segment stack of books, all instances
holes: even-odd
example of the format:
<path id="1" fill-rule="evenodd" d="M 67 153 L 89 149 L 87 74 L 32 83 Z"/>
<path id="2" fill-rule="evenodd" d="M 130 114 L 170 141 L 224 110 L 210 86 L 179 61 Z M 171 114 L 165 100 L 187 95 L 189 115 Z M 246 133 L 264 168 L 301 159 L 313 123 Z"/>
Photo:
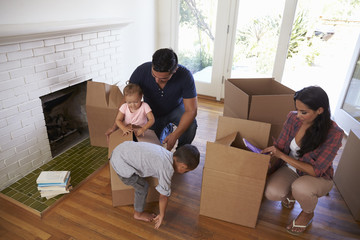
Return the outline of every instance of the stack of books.
<path id="1" fill-rule="evenodd" d="M 38 186 L 38 189 L 40 192 L 41 197 L 45 197 L 49 199 L 58 195 L 66 193 L 69 193 L 72 188 L 70 181 L 71 177 L 70 176 L 70 171 L 42 171 L 36 181 Z"/>

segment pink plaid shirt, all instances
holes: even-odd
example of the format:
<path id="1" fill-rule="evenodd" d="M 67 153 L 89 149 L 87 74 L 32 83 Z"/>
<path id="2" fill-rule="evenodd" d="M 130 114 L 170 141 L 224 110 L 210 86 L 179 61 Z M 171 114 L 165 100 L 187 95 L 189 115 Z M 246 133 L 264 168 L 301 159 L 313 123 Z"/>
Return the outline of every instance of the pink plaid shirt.
<path id="1" fill-rule="evenodd" d="M 317 177 L 323 177 L 327 179 L 332 179 L 334 172 L 333 165 L 333 161 L 340 147 L 342 146 L 343 132 L 338 126 L 334 121 L 329 131 L 326 141 L 314 150 L 305 154 L 297 160 L 311 164 L 313 166 L 315 173 Z M 290 154 L 290 143 L 295 136 L 299 129 L 302 124 L 296 117 L 297 113 L 295 111 L 288 113 L 287 119 L 284 124 L 283 128 L 277 140 L 274 141 L 274 146 L 275 146 L 286 154 Z M 297 173 L 301 176 L 307 173 L 297 170 Z M 281 165 L 285 164 L 285 162 L 281 160 Z"/>

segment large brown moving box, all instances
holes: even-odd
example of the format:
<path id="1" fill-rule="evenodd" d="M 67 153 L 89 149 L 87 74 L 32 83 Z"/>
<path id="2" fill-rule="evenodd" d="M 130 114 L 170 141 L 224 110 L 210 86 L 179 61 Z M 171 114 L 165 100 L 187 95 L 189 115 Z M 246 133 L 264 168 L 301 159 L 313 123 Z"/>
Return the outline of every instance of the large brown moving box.
<path id="1" fill-rule="evenodd" d="M 88 81 L 87 84 L 86 105 L 86 109 L 88 124 L 91 145 L 103 147 L 107 147 L 107 142 L 105 132 L 114 124 L 116 116 L 118 112 L 119 106 L 124 102 L 124 98 L 120 90 L 117 86 L 98 82 Z"/>
<path id="2" fill-rule="evenodd" d="M 222 115 L 230 117 L 239 118 L 263 122 L 269 123 L 272 125 L 269 137 L 269 143 L 272 144 L 272 137 L 277 138 L 281 130 L 287 115 L 290 111 L 295 110 L 293 98 L 294 94 L 294 91 L 271 78 L 255 78 L 251 79 L 243 78 L 237 79 L 228 79 L 225 83 L 224 111 Z"/>
<path id="3" fill-rule="evenodd" d="M 360 162 L 360 129 L 351 129 L 349 136 L 347 140 L 337 168 L 334 177 L 334 181 L 337 187 L 345 201 L 351 212 L 353 216 L 356 221 L 360 221 Z"/>
<path id="4" fill-rule="evenodd" d="M 270 156 L 261 154 L 254 153 L 245 149 L 242 138 L 245 138 L 258 147 L 264 149 L 267 145 L 271 124 L 235 118 L 223 117 L 219 117 L 216 138 L 216 142 L 207 142 L 205 163 L 203 172 L 202 187 L 200 206 L 200 214 L 210 217 L 238 224 L 249 227 L 255 227 L 260 206 L 263 194 Z"/>
<path id="5" fill-rule="evenodd" d="M 133 187 L 126 185 L 122 182 L 117 174 L 110 164 L 110 172 L 112 195 L 112 201 L 114 207 L 119 206 L 129 205 L 133 204 L 134 200 L 134 191 Z M 110 158 L 113 150 L 116 146 L 125 141 L 133 141 L 133 137 L 131 133 L 123 137 L 123 133 L 120 129 L 110 135 L 109 144 L 109 148 L 108 153 Z M 159 195 L 155 188 L 158 183 L 157 179 L 152 177 L 145 178 L 149 182 L 149 187 L 147 199 L 147 202 L 151 202 L 158 201 Z M 147 130 L 145 133 L 145 136 L 137 137 L 137 141 L 142 142 L 148 142 L 160 145 L 160 143 L 155 133 L 151 130 Z"/>

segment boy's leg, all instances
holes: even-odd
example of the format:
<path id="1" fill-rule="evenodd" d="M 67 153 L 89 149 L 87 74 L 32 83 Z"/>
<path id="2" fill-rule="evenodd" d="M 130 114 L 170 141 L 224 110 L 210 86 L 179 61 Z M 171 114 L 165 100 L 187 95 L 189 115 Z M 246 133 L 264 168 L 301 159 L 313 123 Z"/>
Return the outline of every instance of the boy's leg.
<path id="1" fill-rule="evenodd" d="M 135 174 L 134 174 L 129 178 L 124 178 L 120 176 L 120 177 L 124 184 L 134 187 L 135 193 L 134 204 L 134 208 L 135 212 L 134 217 L 137 219 L 147 221 L 151 221 L 154 216 L 152 214 L 144 213 L 143 213 L 146 202 L 147 192 L 148 194 L 148 188 L 149 186 L 147 181 L 143 178 Z"/>

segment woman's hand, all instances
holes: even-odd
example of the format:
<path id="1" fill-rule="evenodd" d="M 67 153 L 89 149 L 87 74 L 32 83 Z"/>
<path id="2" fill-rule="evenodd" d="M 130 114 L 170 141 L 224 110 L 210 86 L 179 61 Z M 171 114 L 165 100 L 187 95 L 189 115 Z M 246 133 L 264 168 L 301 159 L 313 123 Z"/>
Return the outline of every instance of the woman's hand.
<path id="1" fill-rule="evenodd" d="M 274 146 L 269 146 L 271 147 L 268 147 L 262 150 L 261 153 L 265 153 L 265 154 L 267 153 L 272 157 L 282 158 L 284 155 L 284 153 Z"/>

